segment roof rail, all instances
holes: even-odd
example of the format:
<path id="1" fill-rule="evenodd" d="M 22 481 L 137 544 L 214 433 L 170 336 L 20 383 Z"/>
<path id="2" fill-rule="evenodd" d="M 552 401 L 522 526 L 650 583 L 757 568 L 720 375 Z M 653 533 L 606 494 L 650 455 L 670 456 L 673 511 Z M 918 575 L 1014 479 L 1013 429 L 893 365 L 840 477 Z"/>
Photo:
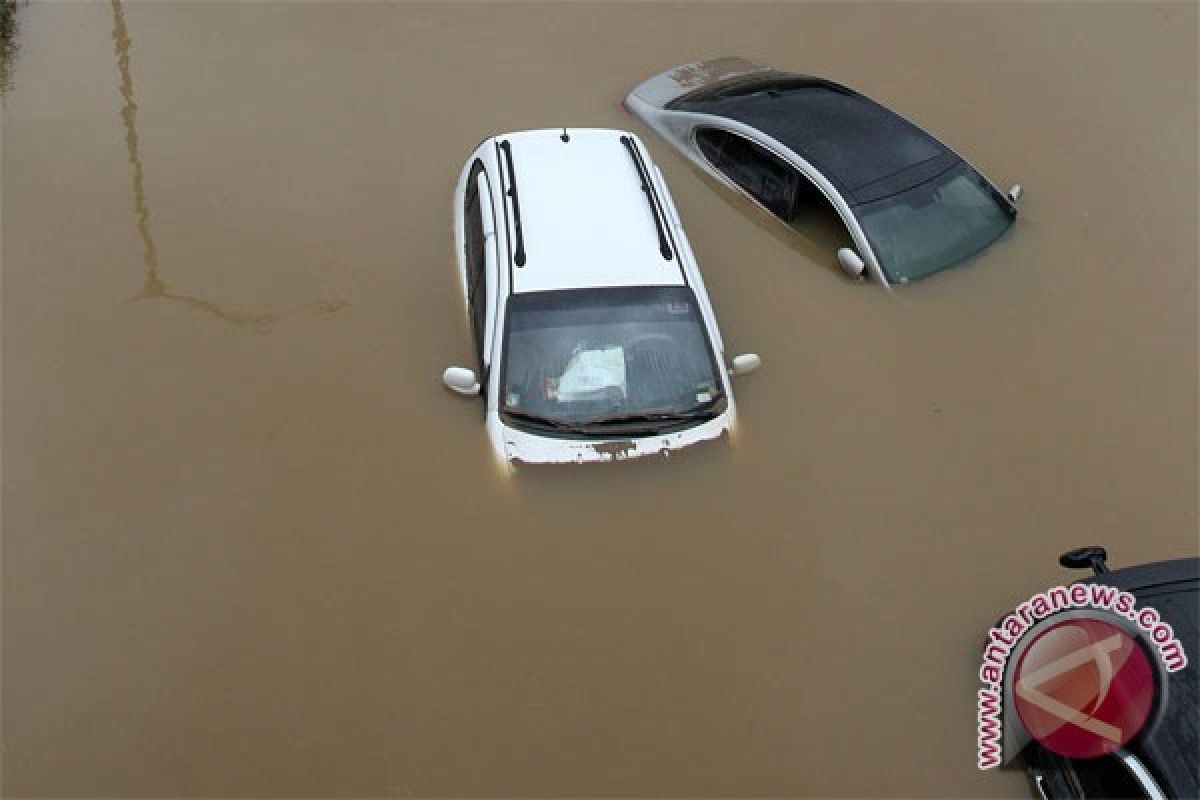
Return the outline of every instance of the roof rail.
<path id="1" fill-rule="evenodd" d="M 654 220 L 660 247 L 660 253 L 664 259 L 671 260 L 673 256 L 663 221 L 659 215 L 659 211 L 651 185 L 649 175 L 638 151 L 631 137 L 623 134 L 620 139 L 633 160 L 641 181 L 641 187 L 646 196 Z"/>
<path id="2" fill-rule="evenodd" d="M 511 146 L 508 140 L 500 142 L 499 147 L 504 151 L 508 173 L 509 187 L 506 193 L 512 200 L 514 223 L 516 238 L 516 249 L 514 255 L 514 262 L 519 267 L 523 267 L 526 261 L 518 193 L 511 152 Z"/>

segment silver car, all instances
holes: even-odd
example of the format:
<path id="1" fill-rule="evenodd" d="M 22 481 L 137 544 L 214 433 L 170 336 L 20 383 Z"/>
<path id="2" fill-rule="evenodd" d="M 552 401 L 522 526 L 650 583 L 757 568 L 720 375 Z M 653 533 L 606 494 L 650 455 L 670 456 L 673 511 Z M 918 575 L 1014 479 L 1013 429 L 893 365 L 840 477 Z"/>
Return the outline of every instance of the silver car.
<path id="1" fill-rule="evenodd" d="M 821 78 L 780 71 L 737 57 L 713 59 L 674 67 L 641 83 L 624 100 L 627 109 L 711 176 L 747 196 L 786 224 L 795 225 L 804 200 L 824 197 L 841 218 L 855 246 L 838 250 L 839 264 L 852 276 L 868 273 L 880 284 L 908 283 L 964 262 L 996 241 L 1014 223 L 1019 186 L 1002 193 L 966 161 L 927 132 L 854 90 Z"/>

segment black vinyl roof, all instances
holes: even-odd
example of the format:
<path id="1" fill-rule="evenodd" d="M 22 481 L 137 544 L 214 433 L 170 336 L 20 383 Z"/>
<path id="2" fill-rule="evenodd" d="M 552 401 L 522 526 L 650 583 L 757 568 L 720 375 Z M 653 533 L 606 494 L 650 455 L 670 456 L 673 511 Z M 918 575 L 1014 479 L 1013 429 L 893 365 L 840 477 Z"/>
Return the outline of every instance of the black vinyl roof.
<path id="1" fill-rule="evenodd" d="M 672 101 L 667 108 L 717 115 L 749 125 L 778 140 L 825 175 L 852 204 L 868 202 L 895 194 L 929 180 L 962 160 L 944 145 L 903 118 L 866 97 L 836 83 L 817 78 L 773 71 L 707 87 Z"/>

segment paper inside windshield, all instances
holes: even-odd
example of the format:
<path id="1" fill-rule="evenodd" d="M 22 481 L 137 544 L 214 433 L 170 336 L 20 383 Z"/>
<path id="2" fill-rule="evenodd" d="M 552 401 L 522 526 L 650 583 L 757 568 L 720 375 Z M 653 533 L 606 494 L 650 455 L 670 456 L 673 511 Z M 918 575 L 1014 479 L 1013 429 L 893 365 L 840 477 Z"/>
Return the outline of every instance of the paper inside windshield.
<path id="1" fill-rule="evenodd" d="M 597 393 L 614 388 L 620 391 L 623 397 L 626 393 L 626 375 L 624 351 L 621 347 L 580 351 L 572 356 L 558 383 L 557 394 L 559 400 L 569 402 L 593 398 Z"/>

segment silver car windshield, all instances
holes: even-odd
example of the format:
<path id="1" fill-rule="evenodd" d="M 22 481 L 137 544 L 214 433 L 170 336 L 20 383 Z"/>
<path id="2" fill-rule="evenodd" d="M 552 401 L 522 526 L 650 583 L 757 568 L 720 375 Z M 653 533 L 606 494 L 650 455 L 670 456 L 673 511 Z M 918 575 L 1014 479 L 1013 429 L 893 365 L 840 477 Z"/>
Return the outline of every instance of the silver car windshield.
<path id="1" fill-rule="evenodd" d="M 693 292 L 687 287 L 630 287 L 518 293 L 509 298 L 501 380 L 500 411 L 508 424 L 569 435 L 635 435 L 685 427 L 719 414 L 727 406 L 713 353 Z"/>
<path id="2" fill-rule="evenodd" d="M 955 265 L 987 247 L 1011 225 L 1015 214 L 993 188 L 968 165 L 962 162 L 933 179 L 899 194 L 854 207 L 855 212 L 889 280 L 901 282 L 915 280 Z"/>

